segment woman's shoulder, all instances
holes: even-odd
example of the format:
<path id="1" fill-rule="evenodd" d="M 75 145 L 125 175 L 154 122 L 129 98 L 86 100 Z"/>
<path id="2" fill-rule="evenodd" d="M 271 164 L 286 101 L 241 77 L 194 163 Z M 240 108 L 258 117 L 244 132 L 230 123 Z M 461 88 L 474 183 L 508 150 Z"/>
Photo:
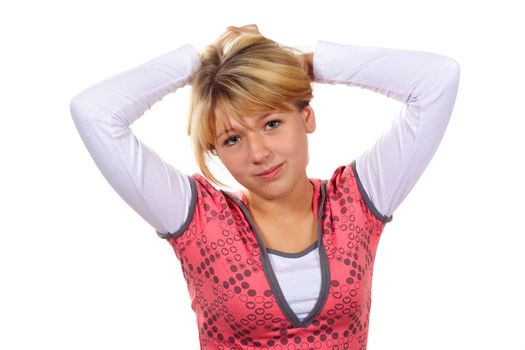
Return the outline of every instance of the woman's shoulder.
<path id="1" fill-rule="evenodd" d="M 337 167 L 332 173 L 327 183 L 327 190 L 332 191 L 338 191 L 353 187 L 357 186 L 357 174 L 355 168 L 355 161 L 352 161 L 350 164 Z"/>
<path id="2" fill-rule="evenodd" d="M 235 212 L 239 210 L 240 193 L 236 192 L 228 192 L 218 188 L 205 177 L 199 173 L 195 173 L 188 178 L 192 189 L 192 204 L 188 218 L 184 225 L 174 234 L 164 235 L 164 238 L 172 238 L 173 243 L 181 241 L 177 238 L 184 235 L 193 240 L 194 232 L 208 232 L 208 234 L 217 231 L 220 226 L 220 222 L 228 219 Z M 183 234 L 189 232 L 188 236 Z"/>
<path id="3" fill-rule="evenodd" d="M 231 202 L 235 202 L 235 204 L 247 204 L 247 201 L 246 197 L 242 191 L 233 189 L 229 190 L 222 189 L 212 183 L 205 177 L 199 173 L 195 173 L 190 177 L 190 181 L 194 184 L 196 190 L 195 193 L 197 203 L 201 203 L 207 209 L 214 206 L 220 210 L 224 210 L 227 206 L 231 206 Z"/>
<path id="4" fill-rule="evenodd" d="M 392 220 L 392 216 L 388 217 L 380 213 L 370 198 L 364 187 L 357 171 L 356 160 L 353 160 L 350 164 L 336 168 L 326 186 L 327 197 L 335 204 L 333 205 L 344 207 L 352 203 L 359 203 L 359 207 L 368 215 L 384 223 L 388 222 Z"/>

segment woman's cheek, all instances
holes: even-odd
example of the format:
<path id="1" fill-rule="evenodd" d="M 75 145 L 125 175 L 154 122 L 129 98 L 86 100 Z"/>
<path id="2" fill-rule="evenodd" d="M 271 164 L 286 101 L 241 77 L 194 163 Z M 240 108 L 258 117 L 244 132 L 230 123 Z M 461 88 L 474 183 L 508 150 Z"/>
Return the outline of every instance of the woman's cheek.
<path id="1" fill-rule="evenodd" d="M 245 167 L 243 163 L 243 157 L 241 153 L 239 152 L 230 151 L 227 156 L 224 157 L 223 163 L 231 174 L 234 175 L 240 174 Z"/>

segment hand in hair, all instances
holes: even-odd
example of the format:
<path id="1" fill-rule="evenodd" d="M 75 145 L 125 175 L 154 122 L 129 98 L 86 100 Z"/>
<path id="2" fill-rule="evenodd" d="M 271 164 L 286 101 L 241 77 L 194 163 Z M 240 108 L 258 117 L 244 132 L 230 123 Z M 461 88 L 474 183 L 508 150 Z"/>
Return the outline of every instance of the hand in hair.
<path id="1" fill-rule="evenodd" d="M 313 52 L 308 52 L 310 53 L 306 53 L 298 55 L 297 56 L 297 57 L 303 68 L 306 72 L 310 80 L 312 81 L 314 80 L 313 69 Z"/>
<path id="2" fill-rule="evenodd" d="M 245 34 L 256 34 L 260 35 L 260 33 L 256 25 L 254 24 L 249 24 L 251 25 L 246 25 L 241 27 L 229 26 L 226 30 L 215 42 L 215 44 L 216 44 L 220 47 L 224 41 L 227 41 L 237 37 L 240 35 Z"/>
<path id="3" fill-rule="evenodd" d="M 243 34 L 250 34 L 261 35 L 256 24 L 251 24 L 240 27 L 229 26 L 226 30 L 214 43 L 220 47 L 221 47 L 223 42 L 237 37 Z M 297 55 L 297 58 L 306 72 L 310 80 L 312 81 L 314 80 L 313 71 L 313 53 L 311 52 Z"/>

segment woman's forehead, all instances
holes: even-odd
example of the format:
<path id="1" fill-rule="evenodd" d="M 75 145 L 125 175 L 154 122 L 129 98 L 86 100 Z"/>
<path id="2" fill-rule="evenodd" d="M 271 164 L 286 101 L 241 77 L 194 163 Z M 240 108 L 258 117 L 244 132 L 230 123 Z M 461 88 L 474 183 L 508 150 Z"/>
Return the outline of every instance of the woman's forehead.
<path id="1" fill-rule="evenodd" d="M 277 111 L 265 111 L 249 111 L 242 113 L 223 113 L 219 112 L 215 114 L 215 124 L 217 131 L 221 129 L 219 128 L 227 129 L 243 127 L 248 127 L 251 122 L 261 119 L 270 114 Z"/>
<path id="2" fill-rule="evenodd" d="M 217 137 L 226 132 L 230 130 L 234 130 L 231 122 L 229 118 L 223 117 L 216 119 L 215 124 L 214 131 L 215 129 L 215 137 Z"/>
<path id="3" fill-rule="evenodd" d="M 241 118 L 236 117 L 229 114 L 224 113 L 216 112 L 213 120 L 214 124 L 212 127 L 213 131 L 213 136 L 216 141 L 222 135 L 231 131 L 236 130 L 243 126 L 244 123 Z"/>

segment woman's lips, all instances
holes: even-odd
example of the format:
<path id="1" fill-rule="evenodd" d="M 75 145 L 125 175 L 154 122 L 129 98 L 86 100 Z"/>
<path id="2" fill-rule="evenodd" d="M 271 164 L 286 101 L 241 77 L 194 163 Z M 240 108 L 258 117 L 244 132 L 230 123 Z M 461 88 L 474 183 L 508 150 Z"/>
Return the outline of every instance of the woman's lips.
<path id="1" fill-rule="evenodd" d="M 257 174 L 257 177 L 264 179 L 271 179 L 278 175 L 281 171 L 282 167 L 283 164 L 281 162 L 281 164 L 268 170 L 261 173 Z"/>

